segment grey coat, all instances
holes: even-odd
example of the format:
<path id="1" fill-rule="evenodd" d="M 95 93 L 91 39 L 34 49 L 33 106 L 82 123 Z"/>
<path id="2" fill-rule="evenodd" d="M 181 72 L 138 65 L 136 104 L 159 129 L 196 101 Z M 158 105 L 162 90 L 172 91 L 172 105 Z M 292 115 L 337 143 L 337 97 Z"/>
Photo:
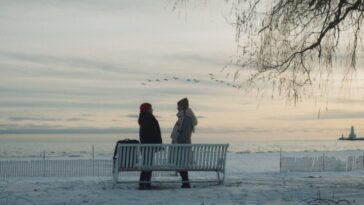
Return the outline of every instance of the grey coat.
<path id="1" fill-rule="evenodd" d="M 178 133 L 175 144 L 191 144 L 191 137 L 193 129 L 193 122 L 191 117 L 187 116 L 186 115 L 183 119 L 181 127 L 181 129 Z"/>
<path id="2" fill-rule="evenodd" d="M 192 132 L 196 131 L 195 130 L 195 126 L 197 125 L 197 118 L 196 118 L 194 113 L 193 112 L 190 108 L 185 109 L 187 110 L 182 110 L 178 112 L 176 116 L 178 117 L 171 134 L 172 144 L 191 144 L 191 138 Z"/>

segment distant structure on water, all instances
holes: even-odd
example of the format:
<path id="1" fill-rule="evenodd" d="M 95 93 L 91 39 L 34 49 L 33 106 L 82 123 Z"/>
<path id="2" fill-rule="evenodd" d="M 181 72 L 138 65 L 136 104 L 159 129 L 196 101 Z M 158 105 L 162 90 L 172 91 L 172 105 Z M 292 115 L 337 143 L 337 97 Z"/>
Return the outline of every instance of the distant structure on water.
<path id="1" fill-rule="evenodd" d="M 350 133 L 347 138 L 344 138 L 344 137 L 343 133 L 342 136 L 338 139 L 341 140 L 353 140 L 351 141 L 358 140 L 364 140 L 364 138 L 357 138 L 357 137 L 355 133 L 354 128 L 355 127 L 351 126 L 351 130 Z"/>

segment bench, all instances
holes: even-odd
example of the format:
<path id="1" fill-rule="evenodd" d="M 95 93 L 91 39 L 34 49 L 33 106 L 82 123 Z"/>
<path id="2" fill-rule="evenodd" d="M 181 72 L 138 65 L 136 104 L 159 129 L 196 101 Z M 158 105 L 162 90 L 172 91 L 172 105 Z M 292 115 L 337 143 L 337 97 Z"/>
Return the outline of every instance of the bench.
<path id="1" fill-rule="evenodd" d="M 228 144 L 118 144 L 116 159 L 114 160 L 113 171 L 114 186 L 118 183 L 119 172 L 134 171 L 208 171 L 217 173 L 217 180 L 218 184 L 223 184 L 225 179 L 226 154 L 227 152 Z"/>

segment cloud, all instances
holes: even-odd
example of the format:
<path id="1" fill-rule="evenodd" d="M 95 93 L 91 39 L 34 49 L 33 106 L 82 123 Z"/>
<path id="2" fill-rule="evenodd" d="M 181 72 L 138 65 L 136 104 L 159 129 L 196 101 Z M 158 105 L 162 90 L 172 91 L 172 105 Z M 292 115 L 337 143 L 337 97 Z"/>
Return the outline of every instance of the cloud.
<path id="1" fill-rule="evenodd" d="M 58 118 L 49 118 L 37 117 L 39 118 L 35 117 L 8 117 L 8 120 L 11 121 L 17 121 L 15 122 L 20 121 L 62 121 L 62 119 Z"/>
<path id="2" fill-rule="evenodd" d="M 340 99 L 333 101 L 339 104 L 348 105 L 358 104 L 363 105 L 364 103 L 364 98 L 362 99 Z"/>
<path id="3" fill-rule="evenodd" d="M 9 131 L 14 130 L 45 130 L 58 129 L 62 129 L 65 127 L 58 125 L 50 125 L 36 124 L 30 123 L 23 125 L 21 125 L 13 123 L 9 123 L 5 124 L 0 124 L 0 133 Z"/>
<path id="4" fill-rule="evenodd" d="M 125 116 L 128 118 L 135 119 L 139 117 L 139 115 L 135 114 L 129 114 Z"/>
<path id="5" fill-rule="evenodd" d="M 214 56 L 210 55 L 203 55 L 199 53 L 194 53 L 188 52 L 190 53 L 181 53 L 167 54 L 160 57 L 164 60 L 168 60 L 174 62 L 184 63 L 189 62 L 187 63 L 192 63 L 195 65 L 197 64 L 214 65 L 223 66 L 229 63 L 229 59 L 228 59 L 224 57 L 220 54 L 214 54 Z"/>
<path id="6" fill-rule="evenodd" d="M 364 119 L 364 112 L 360 112 L 340 110 L 331 110 L 327 111 L 324 111 L 316 113 L 302 115 L 278 116 L 265 118 L 268 119 L 274 120 L 293 121 L 301 121 L 322 120 L 333 120 L 354 119 Z"/>
<path id="7" fill-rule="evenodd" d="M 61 126 L 55 125 L 49 125 L 29 124 L 25 125 L 9 124 L 0 124 L 0 135 L 3 134 L 107 134 L 130 133 L 136 133 L 138 132 L 138 128 L 104 128 L 84 127 L 79 127 L 69 128 Z"/>
<path id="8" fill-rule="evenodd" d="M 248 132 L 263 133 L 272 131 L 270 129 L 262 128 L 251 127 L 235 128 L 218 128 L 202 127 L 198 127 L 196 128 L 197 132 L 202 133 L 241 133 Z"/>
<path id="9" fill-rule="evenodd" d="M 0 135 L 3 134 L 109 134 L 130 133 L 137 133 L 138 131 L 137 129 L 129 128 L 104 128 L 106 129 L 100 128 L 101 129 L 93 128 L 89 128 L 85 127 L 87 128 L 73 128 L 53 129 L 12 129 L 0 130 Z"/>
<path id="10" fill-rule="evenodd" d="M 130 104 L 127 102 L 119 102 L 121 103 L 115 102 L 99 102 L 101 103 L 93 102 L 68 102 L 62 101 L 60 100 L 55 102 L 51 101 L 39 100 L 38 101 L 34 100 L 20 101 L 15 100 L 13 101 L 4 102 L 0 101 L 0 106 L 11 108 L 23 107 L 26 108 L 36 107 L 49 108 L 66 108 L 79 109 L 77 108 L 83 109 L 88 108 L 101 109 L 99 108 L 106 109 L 113 109 L 122 107 L 125 108 L 134 108 L 134 105 Z"/>
<path id="11" fill-rule="evenodd" d="M 139 117 L 139 115 L 137 114 L 129 114 L 124 116 L 128 117 L 126 118 L 134 119 L 138 119 Z M 158 115 L 154 115 L 155 117 L 159 119 L 163 118 L 163 117 Z"/>
<path id="12" fill-rule="evenodd" d="M 23 61 L 28 62 L 45 65 L 61 65 L 67 67 L 65 68 L 70 68 L 74 67 L 79 68 L 85 68 L 90 71 L 91 69 L 105 72 L 118 73 L 120 74 L 131 73 L 145 74 L 149 72 L 140 70 L 133 68 L 126 68 L 125 66 L 109 63 L 98 60 L 94 60 L 83 58 L 66 56 L 62 56 L 64 57 L 41 54 L 19 53 L 11 52 L 0 52 L 0 56 L 13 59 L 19 61 Z M 152 74 L 156 74 L 153 71 Z"/>
<path id="13" fill-rule="evenodd" d="M 95 121 L 93 120 L 82 118 L 76 118 L 78 117 L 70 118 L 65 118 L 67 119 L 59 118 L 53 118 L 35 117 L 20 117 L 12 116 L 7 118 L 9 119 L 7 120 L 16 122 L 27 121 L 40 121 L 47 122 L 64 121 L 72 122 L 85 121 Z"/>
<path id="14" fill-rule="evenodd" d="M 85 121 L 89 122 L 96 121 L 94 120 L 87 119 L 83 118 L 79 118 L 75 117 L 73 118 L 69 118 L 65 119 L 65 121 L 72 122 L 80 122 Z"/>
<path id="15" fill-rule="evenodd" d="M 79 116 L 86 117 L 91 117 L 96 115 L 92 114 L 84 113 L 86 114 L 82 114 Z"/>
<path id="16" fill-rule="evenodd" d="M 336 120 L 337 119 L 364 119 L 364 112 L 359 112 L 361 111 L 356 112 L 352 111 L 347 111 L 335 110 L 337 111 L 333 111 L 325 112 L 321 113 L 320 119 Z"/>

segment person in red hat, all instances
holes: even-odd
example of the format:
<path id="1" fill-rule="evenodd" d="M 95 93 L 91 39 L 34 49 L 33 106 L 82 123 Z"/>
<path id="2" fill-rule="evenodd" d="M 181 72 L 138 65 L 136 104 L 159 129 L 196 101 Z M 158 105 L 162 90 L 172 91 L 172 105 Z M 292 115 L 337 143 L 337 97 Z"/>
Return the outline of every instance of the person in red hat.
<path id="1" fill-rule="evenodd" d="M 145 144 L 161 144 L 162 142 L 160 127 L 158 122 L 156 118 L 154 117 L 153 112 L 152 105 L 149 103 L 144 103 L 140 105 L 140 112 L 138 122 L 140 126 L 139 132 L 140 142 L 140 143 Z M 146 189 L 150 189 L 151 187 L 151 181 L 152 171 L 142 171 L 140 175 L 139 185 L 139 189 L 143 190 Z M 150 160 L 146 160 L 146 157 L 153 157 L 146 154 L 142 149 L 142 154 L 145 162 L 146 161 L 152 162 L 152 158 Z"/>

